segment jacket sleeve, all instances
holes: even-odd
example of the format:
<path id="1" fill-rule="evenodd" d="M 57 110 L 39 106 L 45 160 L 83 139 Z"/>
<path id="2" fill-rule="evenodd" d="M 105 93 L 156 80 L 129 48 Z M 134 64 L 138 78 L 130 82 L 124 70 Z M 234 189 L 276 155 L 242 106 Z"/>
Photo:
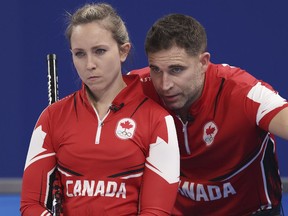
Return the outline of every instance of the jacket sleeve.
<path id="1" fill-rule="evenodd" d="M 148 157 L 146 159 L 145 170 L 143 178 L 143 183 L 140 201 L 140 216 L 157 215 L 157 216 L 166 215 L 170 215 L 176 199 L 179 181 L 180 159 L 176 131 L 173 119 L 169 114 L 166 117 L 159 121 L 159 123 L 154 126 L 154 131 L 152 135 L 152 141 L 150 145 Z"/>
<path id="2" fill-rule="evenodd" d="M 27 155 L 26 160 L 23 177 L 22 185 L 21 200 L 20 207 L 21 215 L 25 216 L 27 215 L 31 216 L 38 215 L 52 215 L 50 211 L 52 204 L 52 187 L 49 186 L 53 180 L 55 172 L 54 172 L 56 164 L 55 152 L 52 145 L 51 140 L 49 133 L 49 118 L 48 111 L 49 110 L 45 109 L 39 118 L 33 131 Z"/>

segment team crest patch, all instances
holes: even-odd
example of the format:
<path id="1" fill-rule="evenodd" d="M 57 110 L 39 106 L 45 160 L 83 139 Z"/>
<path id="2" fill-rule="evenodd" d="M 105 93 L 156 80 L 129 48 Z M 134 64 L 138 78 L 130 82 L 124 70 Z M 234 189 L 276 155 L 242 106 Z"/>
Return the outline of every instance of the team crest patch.
<path id="1" fill-rule="evenodd" d="M 203 130 L 204 130 L 203 133 L 203 139 L 204 141 L 208 146 L 212 144 L 216 135 L 218 131 L 218 129 L 215 123 L 211 121 L 207 123 L 206 123 Z"/>
<path id="2" fill-rule="evenodd" d="M 118 122 L 116 130 L 116 135 L 121 139 L 128 139 L 133 137 L 136 126 L 136 125 L 135 121 L 129 118 L 126 118 L 122 119 Z"/>

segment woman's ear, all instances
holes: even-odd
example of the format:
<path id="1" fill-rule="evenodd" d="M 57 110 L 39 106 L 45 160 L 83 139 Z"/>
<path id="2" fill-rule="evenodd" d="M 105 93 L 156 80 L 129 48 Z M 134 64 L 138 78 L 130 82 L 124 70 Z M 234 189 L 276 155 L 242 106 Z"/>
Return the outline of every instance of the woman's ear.
<path id="1" fill-rule="evenodd" d="M 131 44 L 129 43 L 124 43 L 124 44 L 120 46 L 120 58 L 121 62 L 124 62 L 126 59 L 129 53 L 131 48 Z"/>

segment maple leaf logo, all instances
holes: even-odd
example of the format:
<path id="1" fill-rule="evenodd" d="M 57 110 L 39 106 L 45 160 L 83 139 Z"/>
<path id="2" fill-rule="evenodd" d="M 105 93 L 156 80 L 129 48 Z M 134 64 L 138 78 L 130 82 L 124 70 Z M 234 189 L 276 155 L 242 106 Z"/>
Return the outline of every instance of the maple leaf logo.
<path id="1" fill-rule="evenodd" d="M 132 119 L 128 118 L 124 118 L 120 120 L 117 125 L 116 130 L 115 132 L 117 136 L 121 139 L 128 139 L 133 137 L 135 131 L 136 125 L 135 121 Z"/>
<path id="2" fill-rule="evenodd" d="M 131 125 L 129 121 L 125 121 L 125 122 L 120 124 L 123 129 L 124 127 L 125 132 L 127 128 L 128 129 L 129 129 L 133 127 L 132 123 Z"/>
<path id="3" fill-rule="evenodd" d="M 217 133 L 218 133 L 218 129 L 216 124 L 212 121 L 207 122 L 204 126 L 203 131 L 203 139 L 207 146 L 211 145 L 214 141 L 214 139 Z"/>
<path id="4" fill-rule="evenodd" d="M 208 135 L 212 135 L 214 133 L 215 129 L 215 127 L 211 127 L 211 124 L 206 130 L 206 134 Z"/>

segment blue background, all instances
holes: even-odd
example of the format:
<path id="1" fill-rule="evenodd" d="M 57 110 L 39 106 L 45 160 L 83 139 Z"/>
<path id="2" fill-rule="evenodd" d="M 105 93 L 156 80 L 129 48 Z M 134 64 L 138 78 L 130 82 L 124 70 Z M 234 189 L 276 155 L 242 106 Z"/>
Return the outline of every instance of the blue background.
<path id="1" fill-rule="evenodd" d="M 47 69 L 46 54 L 51 53 L 57 54 L 60 98 L 65 96 L 78 89 L 80 83 L 72 63 L 69 48 L 64 36 L 66 11 L 71 12 L 87 1 L 73 0 L 32 0 L 28 1 L 18 0 L 10 0 L 0 3 L 0 45 L 1 83 L 0 87 L 1 93 L 0 143 L 1 148 L 0 155 L 0 177 L 22 177 L 23 170 L 31 134 L 39 115 L 48 104 L 47 87 Z M 212 56 L 212 63 L 227 63 L 245 69 L 258 78 L 270 83 L 283 97 L 288 98 L 288 94 L 285 65 L 288 59 L 288 8 L 286 0 L 208 0 L 202 1 L 194 0 L 108 0 L 106 2 L 111 3 L 126 22 L 134 46 L 133 55 L 129 62 L 125 66 L 125 71 L 146 66 L 147 62 L 143 46 L 146 33 L 149 28 L 160 16 L 170 13 L 178 12 L 192 15 L 202 23 L 206 29 L 208 36 L 208 49 Z M 279 157 L 281 175 L 288 177 L 287 162 L 288 145 L 286 140 L 278 139 L 277 150 Z"/>

